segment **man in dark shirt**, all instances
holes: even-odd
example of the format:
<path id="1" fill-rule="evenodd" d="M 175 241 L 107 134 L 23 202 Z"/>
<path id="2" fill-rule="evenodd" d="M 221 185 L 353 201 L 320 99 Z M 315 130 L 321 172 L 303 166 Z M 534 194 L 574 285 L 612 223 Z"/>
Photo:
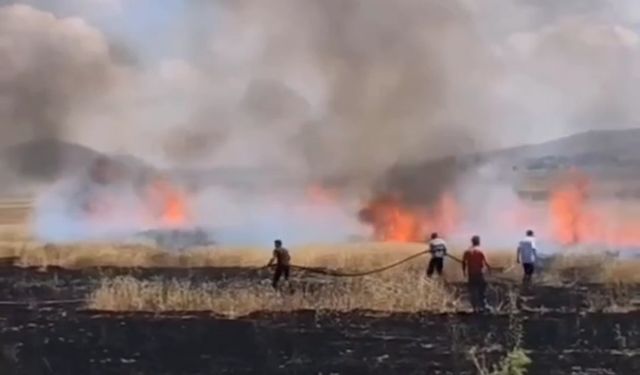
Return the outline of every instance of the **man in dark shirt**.
<path id="1" fill-rule="evenodd" d="M 480 236 L 473 236 L 471 240 L 471 247 L 464 253 L 462 265 L 463 274 L 468 277 L 468 286 L 470 301 L 473 308 L 474 312 L 481 312 L 486 310 L 486 306 L 485 295 L 487 284 L 484 277 L 485 270 L 489 270 L 490 267 L 486 260 L 484 253 L 480 249 Z"/>
<path id="2" fill-rule="evenodd" d="M 282 246 L 282 240 L 275 240 L 274 243 L 275 247 L 273 251 L 273 255 L 268 264 L 268 267 L 272 266 L 275 261 L 276 265 L 273 277 L 272 284 L 274 289 L 277 289 L 278 283 L 282 276 L 288 282 L 290 271 L 290 256 L 288 250 Z"/>

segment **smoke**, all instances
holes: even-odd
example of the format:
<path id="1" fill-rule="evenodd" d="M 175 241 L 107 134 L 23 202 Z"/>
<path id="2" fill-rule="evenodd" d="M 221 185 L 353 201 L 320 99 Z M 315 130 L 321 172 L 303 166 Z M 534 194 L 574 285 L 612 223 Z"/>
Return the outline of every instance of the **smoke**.
<path id="1" fill-rule="evenodd" d="M 189 134 L 196 134 L 198 141 L 187 142 L 186 152 L 175 152 L 167 156 L 187 163 L 210 160 L 221 165 L 237 165 L 286 170 L 308 178 L 366 190 L 399 191 L 410 200 L 430 204 L 444 191 L 457 185 L 460 172 L 456 158 L 487 149 L 549 139 L 585 129 L 637 126 L 638 50 L 637 38 L 629 14 L 612 10 L 599 4 L 570 1 L 548 6 L 521 1 L 493 1 L 482 6 L 466 1 L 342 1 L 278 1 L 267 3 L 250 1 L 214 2 L 212 14 L 200 5 L 194 10 L 201 19 L 207 13 L 216 21 L 209 43 L 195 52 L 191 63 L 207 84 L 194 120 L 186 124 Z"/>
<path id="2" fill-rule="evenodd" d="M 547 127 L 558 126 L 565 132 L 592 129 L 601 129 L 638 126 L 638 111 L 632 103 L 638 97 L 639 39 L 638 34 L 630 28 L 606 22 L 577 18 L 567 20 L 542 28 L 535 33 L 527 32 L 513 34 L 507 39 L 506 48 L 510 50 L 508 62 L 512 72 L 504 88 L 506 94 L 511 95 L 517 90 L 527 90 L 535 100 L 525 101 L 513 95 L 507 103 L 516 105 L 511 108 L 520 112 L 517 116 L 526 120 L 525 126 L 532 128 L 547 119 Z"/>
<path id="3" fill-rule="evenodd" d="M 491 125 L 483 100 L 483 92 L 494 74 L 487 46 L 474 30 L 471 14 L 459 4 L 430 1 L 403 1 L 396 5 L 385 1 L 311 1 L 303 3 L 287 0 L 280 0 L 267 5 L 256 1 L 222 2 L 217 6 L 219 25 L 212 34 L 210 51 L 201 58 L 206 61 L 199 69 L 232 99 L 231 112 L 222 115 L 227 141 L 210 153 L 214 159 L 238 157 L 239 143 L 255 151 L 255 158 L 247 163 L 273 167 L 285 166 L 308 173 L 314 179 L 343 179 L 370 182 L 381 176 L 394 165 L 475 150 Z M 192 124 L 196 128 L 217 128 L 210 124 Z M 456 72 L 465 72 L 465 79 L 456 76 Z M 482 122 L 485 131 L 480 131 L 477 122 Z"/>
<path id="4" fill-rule="evenodd" d="M 84 14 L 98 24 L 105 23 L 91 7 L 109 5 L 115 21 L 127 19 L 127 2 L 66 0 L 54 6 L 42 0 L 0 8 L 0 63 L 9 67 L 0 74 L 0 118 L 4 142 L 43 137 L 71 139 L 107 152 L 130 153 L 170 168 L 199 170 L 199 188 L 193 199 L 212 209 L 200 216 L 234 213 L 205 219 L 222 226 L 234 217 L 238 227 L 265 228 L 265 237 L 295 227 L 290 223 L 315 223 L 284 208 L 296 206 L 305 187 L 315 184 L 340 188 L 337 206 L 343 210 L 326 217 L 344 219 L 357 217 L 354 202 L 390 192 L 399 193 L 409 204 L 432 205 L 442 193 L 452 191 L 469 198 L 469 219 L 474 226 L 482 221 L 482 214 L 511 199 L 507 181 L 493 191 L 496 198 L 482 200 L 478 180 L 469 171 L 481 164 L 467 157 L 477 151 L 549 139 L 585 129 L 638 126 L 639 38 L 632 25 L 640 19 L 633 1 L 622 1 L 614 9 L 596 1 L 531 2 L 522 0 L 490 0 L 481 4 L 467 0 L 308 0 L 181 2 L 181 9 L 162 22 L 162 37 L 131 35 L 99 30 L 79 18 L 64 18 L 60 14 Z M 245 182 L 252 188 L 240 191 L 228 186 L 202 182 L 221 168 L 249 171 Z M 152 2 L 134 22 L 159 18 Z M 125 51 L 136 51 L 136 56 L 118 52 L 124 35 Z M 352 221 L 342 227 L 357 227 Z"/>
<path id="5" fill-rule="evenodd" d="M 0 7 L 0 97 L 0 147 L 34 139 L 56 139 L 64 136 L 66 123 L 73 114 L 73 110 L 88 104 L 111 86 L 115 72 L 108 45 L 103 35 L 79 18 L 58 19 L 50 14 L 22 5 Z M 45 173 L 50 169 L 55 169 L 58 162 L 56 155 L 48 158 L 47 165 L 39 165 L 30 161 L 31 157 L 41 160 L 38 149 L 18 162 L 19 171 L 28 175 Z"/>

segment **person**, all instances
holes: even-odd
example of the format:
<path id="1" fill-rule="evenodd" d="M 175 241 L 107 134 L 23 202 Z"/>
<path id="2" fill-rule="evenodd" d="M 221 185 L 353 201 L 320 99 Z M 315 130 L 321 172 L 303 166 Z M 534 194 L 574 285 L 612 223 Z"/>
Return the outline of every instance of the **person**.
<path id="1" fill-rule="evenodd" d="M 486 300 L 485 295 L 487 284 L 484 275 L 485 269 L 487 272 L 491 268 L 487 261 L 485 256 L 480 247 L 480 236 L 474 235 L 471 239 L 471 247 L 463 253 L 462 268 L 463 274 L 467 277 L 468 281 L 469 298 L 474 312 L 482 312 L 486 310 Z"/>
<path id="2" fill-rule="evenodd" d="M 267 266 L 268 267 L 272 266 L 275 261 L 276 264 L 272 281 L 272 286 L 276 290 L 280 279 L 284 276 L 284 278 L 287 282 L 289 280 L 290 270 L 290 256 L 288 250 L 282 246 L 282 240 L 275 240 L 274 243 L 275 246 L 273 251 L 273 255 L 269 262 Z"/>
<path id="3" fill-rule="evenodd" d="M 431 254 L 431 258 L 428 265 L 427 272 L 427 277 L 431 278 L 435 271 L 438 275 L 438 276 L 442 276 L 444 264 L 444 258 L 447 253 L 447 247 L 445 241 L 439 237 L 438 233 L 432 233 L 431 238 L 429 242 L 429 251 Z"/>
<path id="4" fill-rule="evenodd" d="M 527 230 L 525 238 L 519 242 L 517 249 L 517 263 L 522 264 L 523 270 L 523 280 L 522 282 L 524 286 L 528 286 L 530 284 L 532 276 L 535 270 L 535 263 L 537 259 L 537 254 L 536 243 L 533 230 Z"/>

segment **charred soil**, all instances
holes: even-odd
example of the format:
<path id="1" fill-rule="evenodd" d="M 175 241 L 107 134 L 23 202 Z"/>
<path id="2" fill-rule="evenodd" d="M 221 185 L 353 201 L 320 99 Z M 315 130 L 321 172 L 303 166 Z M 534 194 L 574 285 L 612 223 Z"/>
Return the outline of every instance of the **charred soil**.
<path id="1" fill-rule="evenodd" d="M 478 370 L 469 354 L 473 347 L 490 367 L 517 345 L 523 348 L 532 361 L 528 374 L 640 374 L 640 312 L 632 307 L 640 287 L 633 285 L 604 286 L 600 285 L 536 286 L 526 293 L 510 285 L 493 283 L 488 298 L 495 311 L 489 314 L 473 315 L 462 311 L 454 314 L 396 313 L 369 311 L 334 312 L 325 311 L 259 312 L 233 319 L 206 313 L 118 313 L 87 310 L 82 301 L 104 275 L 132 274 L 142 278 L 168 277 L 200 281 L 223 281 L 236 278 L 261 280 L 265 276 L 247 269 L 153 270 L 94 269 L 73 271 L 58 269 L 42 270 L 5 267 L 0 270 L 0 292 L 5 303 L 0 303 L 0 374 L 200 374 L 251 373 L 264 374 L 356 374 L 477 374 Z M 465 294 L 462 285 L 451 285 L 452 293 Z"/>

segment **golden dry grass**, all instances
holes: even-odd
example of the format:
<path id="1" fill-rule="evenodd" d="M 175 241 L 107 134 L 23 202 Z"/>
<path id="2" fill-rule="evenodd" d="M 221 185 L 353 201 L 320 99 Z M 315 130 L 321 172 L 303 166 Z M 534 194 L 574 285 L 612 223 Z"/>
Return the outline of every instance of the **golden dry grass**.
<path id="1" fill-rule="evenodd" d="M 180 253 L 174 253 L 147 246 L 106 244 L 82 244 L 62 246 L 23 243 L 19 245 L 13 245 L 0 242 L 0 258 L 13 257 L 15 265 L 22 267 L 43 267 L 54 266 L 70 269 L 78 269 L 94 267 L 151 268 L 249 267 L 260 267 L 265 265 L 270 257 L 270 249 L 216 247 L 202 248 Z M 291 250 L 294 265 L 327 268 L 349 272 L 365 271 L 385 266 L 424 250 L 424 246 L 419 244 L 402 244 L 363 243 L 359 244 L 346 244 L 335 246 L 305 246 Z M 512 264 L 512 254 L 497 252 L 489 255 L 493 266 L 505 268 Z M 412 272 L 423 272 L 429 257 L 423 256 L 408 263 L 407 268 L 400 268 L 403 272 L 407 269 Z M 459 264 L 449 259 L 444 267 L 452 280 L 459 280 L 461 275 Z"/>
<path id="2" fill-rule="evenodd" d="M 258 311 L 290 311 L 307 309 L 336 311 L 369 310 L 389 312 L 415 312 L 419 311 L 446 312 L 459 309 L 459 299 L 439 282 L 422 279 L 417 280 L 409 273 L 403 277 L 368 277 L 336 281 L 320 288 L 298 290 L 292 294 L 274 292 L 271 287 L 242 281 L 238 281 L 222 286 L 212 283 L 194 285 L 186 281 L 168 280 L 143 281 L 130 277 L 120 277 L 113 279 L 105 279 L 90 297 L 89 308 L 104 311 L 143 311 L 156 312 L 179 311 L 208 311 L 228 316 L 235 317 Z"/>
<path id="3" fill-rule="evenodd" d="M 116 311 L 209 311 L 230 316 L 244 315 L 256 311 L 286 311 L 304 309 L 341 311 L 357 309 L 412 312 L 419 311 L 444 312 L 460 309 L 458 297 L 440 283 L 422 278 L 428 260 L 426 256 L 383 273 L 363 278 L 333 280 L 322 288 L 298 290 L 292 295 L 275 293 L 269 285 L 257 285 L 248 281 L 235 281 L 221 285 L 213 283 L 197 284 L 176 280 L 141 281 L 131 277 L 104 279 L 91 296 L 89 308 Z M 271 255 L 269 249 L 245 248 L 202 248 L 182 253 L 171 253 L 149 246 L 88 243 L 65 246 L 43 245 L 32 240 L 25 225 L 1 222 L 0 227 L 0 258 L 13 257 L 17 266 L 28 267 L 57 266 L 70 269 L 93 267 L 262 267 Z M 423 244 L 398 244 L 363 243 L 332 246 L 307 246 L 291 249 L 295 265 L 327 268 L 349 272 L 365 271 L 384 266 L 424 250 Z M 537 282 L 554 283 L 568 280 L 613 283 L 640 283 L 640 261 L 614 261 L 580 252 L 556 258 Z M 491 265 L 507 270 L 499 275 L 502 279 L 518 280 L 521 276 L 521 269 L 515 265 L 515 254 L 511 251 L 488 251 L 488 258 Z M 459 263 L 448 259 L 444 268 L 447 281 L 462 281 Z M 0 217 L 5 212 L 0 204 Z"/>
<path id="4" fill-rule="evenodd" d="M 385 272 L 361 278 L 335 279 L 331 278 L 319 287 L 309 289 L 298 283 L 294 272 L 293 282 L 297 287 L 296 293 L 291 295 L 277 293 L 272 290 L 265 275 L 264 284 L 257 285 L 254 280 L 234 281 L 218 284 L 214 283 L 194 284 L 187 281 L 157 279 L 150 282 L 131 277 L 119 277 L 112 279 L 103 279 L 90 298 L 89 308 L 110 311 L 151 311 L 156 312 L 179 311 L 208 311 L 230 316 L 238 316 L 257 311 L 288 311 L 304 309 L 342 311 L 358 309 L 392 312 L 449 312 L 459 310 L 462 306 L 456 293 L 442 283 L 423 278 L 426 258 L 421 258 Z M 384 262 L 380 258 L 389 260 L 402 258 L 409 249 L 399 250 L 405 254 L 391 254 L 393 249 L 378 245 L 377 254 L 368 253 L 371 249 L 359 251 L 333 262 L 329 252 L 309 253 L 303 261 L 310 265 L 322 264 L 336 269 L 351 270 L 373 269 Z M 555 282 L 554 277 L 561 278 L 559 274 L 577 265 L 589 270 L 588 281 L 640 281 L 636 276 L 630 273 L 619 273 L 617 277 L 610 276 L 625 267 L 630 267 L 625 263 L 616 263 L 603 267 L 596 273 L 592 267 L 603 265 L 597 258 L 587 261 L 583 258 L 564 257 L 558 260 L 553 272 L 545 274 L 546 282 Z M 449 261 L 445 271 L 447 280 L 462 280 L 459 265 Z M 521 277 L 519 268 L 511 268 L 508 272 L 500 274 L 500 278 L 517 280 Z M 257 265 L 250 262 L 237 262 L 252 258 L 218 258 L 226 261 L 235 260 L 232 264 Z M 497 262 L 510 260 L 508 255 L 493 258 Z"/>
<path id="5" fill-rule="evenodd" d="M 181 253 L 169 252 L 150 246 L 89 243 L 61 246 L 39 244 L 28 239 L 23 231 L 0 227 L 0 258 L 15 258 L 15 265 L 23 267 L 39 267 L 56 266 L 69 269 L 96 267 L 148 268 L 161 267 L 195 268 L 200 267 L 260 267 L 266 263 L 270 255 L 270 249 L 217 247 L 201 248 Z M 296 265 L 328 268 L 350 272 L 365 271 L 387 265 L 421 251 L 425 248 L 422 244 L 360 243 L 354 244 L 306 246 L 291 249 L 293 261 Z M 556 259 L 547 267 L 542 281 L 549 283 L 573 278 L 577 281 L 640 283 L 640 260 L 617 260 L 607 259 L 601 255 L 589 255 L 585 252 L 575 251 Z M 511 251 L 489 250 L 487 257 L 493 266 L 507 270 L 500 277 L 517 280 L 521 275 L 521 269 L 515 265 L 515 254 Z M 448 281 L 460 281 L 462 277 L 459 263 L 448 259 L 444 268 Z M 399 268 L 403 272 L 424 272 L 427 256 L 412 261 L 406 268 Z M 460 252 L 453 252 L 454 256 L 461 257 Z"/>

